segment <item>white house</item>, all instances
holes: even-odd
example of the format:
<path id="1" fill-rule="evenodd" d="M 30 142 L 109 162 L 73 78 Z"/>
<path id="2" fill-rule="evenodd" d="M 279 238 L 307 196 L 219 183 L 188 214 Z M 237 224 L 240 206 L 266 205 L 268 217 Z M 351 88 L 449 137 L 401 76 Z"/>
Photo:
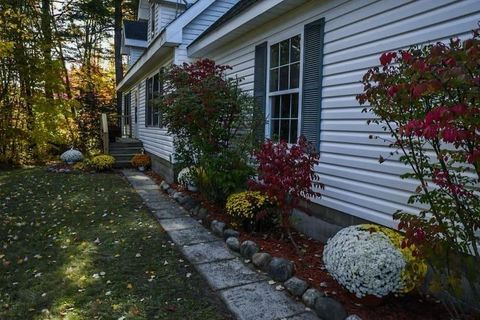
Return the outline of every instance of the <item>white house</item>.
<path id="1" fill-rule="evenodd" d="M 325 186 L 322 199 L 315 200 L 312 217 L 297 213 L 301 218 L 298 228 L 313 236 L 322 239 L 337 231 L 339 227 L 365 220 L 389 226 L 395 225 L 391 215 L 398 209 L 417 209 L 407 204 L 407 199 L 417 185 L 414 181 L 402 180 L 398 177 L 407 169 L 393 156 L 380 165 L 377 157 L 391 153 L 387 143 L 381 139 L 370 139 L 369 135 L 387 136 L 380 127 L 366 123 L 373 115 L 362 113 L 355 96 L 362 91 L 361 79 L 366 70 L 378 64 L 380 53 L 429 42 L 446 41 L 452 37 L 467 38 L 480 20 L 480 0 L 454 1 L 450 0 L 243 0 L 153 1 L 141 0 L 138 18 L 147 24 L 146 45 L 134 45 L 126 38 L 124 44 L 130 65 L 124 79 L 116 88 L 125 95 L 124 109 L 132 113 L 132 136 L 142 141 L 145 149 L 154 159 L 153 169 L 172 180 L 172 138 L 161 125 L 161 115 L 148 103 L 161 89 L 161 68 L 173 64 L 178 64 L 206 57 L 233 67 L 229 75 L 243 77 L 242 88 L 253 95 L 264 108 L 266 118 L 265 137 L 279 137 L 293 140 L 302 133 L 319 146 L 321 162 L 317 169 Z M 140 48 L 143 52 L 139 57 L 136 53 Z"/>

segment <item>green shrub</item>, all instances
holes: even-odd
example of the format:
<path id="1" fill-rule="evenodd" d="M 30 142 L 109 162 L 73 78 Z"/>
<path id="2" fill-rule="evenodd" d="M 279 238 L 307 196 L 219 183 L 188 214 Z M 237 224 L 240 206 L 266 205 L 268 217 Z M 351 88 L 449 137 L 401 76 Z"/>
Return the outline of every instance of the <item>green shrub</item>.
<path id="1" fill-rule="evenodd" d="M 166 81 L 171 87 L 167 94 L 156 102 L 162 111 L 162 119 L 170 134 L 175 135 L 175 158 L 179 168 L 191 167 L 202 168 L 197 174 L 203 175 L 196 179 L 199 183 L 199 191 L 210 199 L 223 204 L 230 193 L 245 189 L 248 178 L 254 173 L 249 164 L 249 160 L 255 143 L 254 129 L 260 124 L 258 117 L 252 118 L 255 105 L 252 97 L 242 91 L 239 86 L 239 79 L 227 78 L 225 71 L 231 67 L 218 65 L 212 60 L 205 59 L 180 66 L 173 66 L 166 74 Z"/>
<path id="2" fill-rule="evenodd" d="M 114 167 L 113 166 L 115 163 L 115 158 L 109 155 L 107 155 L 101 154 L 103 155 L 98 155 L 92 158 L 91 163 L 90 161 L 90 166 L 97 171 L 104 171 L 109 170 Z"/>

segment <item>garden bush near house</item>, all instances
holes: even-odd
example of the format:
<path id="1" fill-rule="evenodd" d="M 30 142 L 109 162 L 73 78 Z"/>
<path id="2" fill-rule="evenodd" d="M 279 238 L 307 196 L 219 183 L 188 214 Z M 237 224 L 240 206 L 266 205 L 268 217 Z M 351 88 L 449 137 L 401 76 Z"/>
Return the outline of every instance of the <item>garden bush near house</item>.
<path id="1" fill-rule="evenodd" d="M 371 105 L 364 110 L 372 112 L 379 118 L 374 123 L 382 125 L 392 136 L 392 153 L 399 153 L 401 161 L 411 169 L 403 178 L 417 179 L 419 185 L 409 201 L 428 207 L 419 213 L 402 211 L 396 213 L 395 218 L 400 221 L 399 228 L 405 232 L 406 238 L 404 246 L 415 246 L 415 253 L 426 258 L 436 276 L 433 284 L 455 298 L 464 294 L 460 284 L 466 278 L 470 285 L 468 289 L 478 303 L 480 296 L 476 285 L 480 260 L 479 246 L 480 210 L 480 196 L 478 192 L 480 173 L 480 44 L 479 30 L 475 30 L 472 37 L 462 42 L 458 39 L 452 39 L 449 44 L 439 43 L 393 52 L 384 53 L 380 58 L 381 66 L 369 70 L 364 77 L 364 93 L 356 97 L 360 103 Z M 457 314 L 453 303 L 448 311 Z M 385 161 L 382 155 L 380 161 Z"/>
<path id="2" fill-rule="evenodd" d="M 371 224 L 364 224 L 345 228 L 339 231 L 335 236 L 330 239 L 324 249 L 323 258 L 325 266 L 331 275 L 342 285 L 359 298 L 367 296 L 385 297 L 390 294 L 403 294 L 409 292 L 422 283 L 427 270 L 426 264 L 418 257 L 414 255 L 415 248 L 403 246 L 404 237 L 399 233 L 387 228 Z"/>
<path id="3" fill-rule="evenodd" d="M 224 204 L 230 194 L 247 189 L 247 185 L 248 179 L 255 175 L 255 171 L 249 161 L 248 152 L 243 153 L 234 148 L 227 149 L 215 154 L 205 154 L 199 162 L 202 169 L 203 179 L 198 179 L 200 188 L 207 198 L 218 203 Z"/>
<path id="4" fill-rule="evenodd" d="M 249 165 L 249 161 L 255 140 L 253 134 L 256 122 L 252 117 L 254 106 L 253 98 L 241 90 L 239 86 L 240 79 L 227 78 L 226 73 L 229 67 L 215 64 L 212 60 L 205 59 L 189 64 L 185 63 L 181 66 L 173 66 L 166 72 L 165 81 L 167 83 L 166 94 L 156 101 L 162 113 L 162 119 L 170 134 L 175 136 L 175 158 L 179 168 L 192 167 L 201 168 L 201 177 L 197 178 L 199 190 L 209 199 L 224 203 L 228 195 L 233 192 L 245 188 L 247 180 L 253 172 Z"/>
<path id="5" fill-rule="evenodd" d="M 274 220 L 273 213 L 276 207 L 273 201 L 259 191 L 244 191 L 232 194 L 227 198 L 226 209 L 226 213 L 235 219 L 237 223 L 242 225 L 247 230 L 255 230 L 262 229 L 273 226 L 275 222 Z"/>
<path id="6" fill-rule="evenodd" d="M 314 170 L 314 166 L 318 164 L 319 160 L 319 155 L 308 142 L 305 137 L 301 136 L 298 140 L 297 144 L 289 145 L 285 140 L 275 144 L 270 140 L 266 141 L 259 150 L 254 154 L 258 165 L 258 178 L 249 180 L 249 186 L 251 190 L 260 191 L 278 204 L 280 213 L 279 220 L 283 229 L 291 239 L 292 243 L 296 246 L 291 236 L 290 231 L 291 227 L 290 220 L 293 208 L 299 207 L 301 199 L 309 203 L 311 198 L 319 197 L 322 195 L 316 190 L 323 189 L 323 185 L 318 180 L 318 176 Z"/>
<path id="7" fill-rule="evenodd" d="M 101 154 L 103 155 L 98 155 L 93 157 L 90 162 L 90 166 L 97 171 L 104 171 L 112 169 L 115 163 L 115 158 L 109 155 Z"/>

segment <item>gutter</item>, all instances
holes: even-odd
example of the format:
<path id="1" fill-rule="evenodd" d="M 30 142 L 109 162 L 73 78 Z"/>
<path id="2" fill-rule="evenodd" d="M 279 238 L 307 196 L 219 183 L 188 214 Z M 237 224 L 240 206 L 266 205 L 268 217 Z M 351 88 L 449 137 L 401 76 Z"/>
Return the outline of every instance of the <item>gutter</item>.
<path id="1" fill-rule="evenodd" d="M 117 85 L 116 90 L 120 91 L 133 76 L 142 70 L 144 65 L 150 61 L 161 48 L 168 47 L 177 47 L 183 42 L 183 27 L 189 23 L 194 19 L 213 3 L 216 0 L 199 0 L 182 13 L 163 28 L 160 33 L 158 33 L 148 46 L 146 50 L 142 53 L 136 62 L 128 69 L 121 82 Z M 196 7 L 196 11 L 190 10 Z"/>

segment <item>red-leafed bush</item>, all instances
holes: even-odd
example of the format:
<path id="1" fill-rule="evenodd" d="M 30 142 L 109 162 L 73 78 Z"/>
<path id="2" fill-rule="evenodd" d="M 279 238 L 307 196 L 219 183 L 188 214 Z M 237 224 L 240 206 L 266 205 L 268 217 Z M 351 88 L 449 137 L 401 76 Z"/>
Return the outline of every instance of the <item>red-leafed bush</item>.
<path id="1" fill-rule="evenodd" d="M 249 164 L 251 153 L 256 140 L 253 133 L 258 121 L 251 116 L 254 112 L 255 105 L 252 97 L 241 90 L 240 83 L 241 79 L 229 77 L 226 73 L 231 67 L 216 64 L 213 60 L 203 59 L 190 63 L 185 63 L 181 65 L 175 65 L 168 69 L 165 74 L 166 91 L 164 96 L 156 101 L 160 108 L 163 124 L 174 137 L 176 163 L 179 168 L 192 167 L 199 168 L 197 176 L 193 177 L 200 192 L 210 199 L 223 204 L 229 195 L 234 192 L 244 190 L 247 186 L 247 181 L 254 173 L 253 169 Z"/>
<path id="2" fill-rule="evenodd" d="M 401 177 L 418 180 L 417 192 L 409 199 L 409 203 L 418 203 L 424 208 L 420 213 L 400 211 L 394 216 L 400 220 L 399 229 L 405 231 L 407 240 L 403 246 L 415 246 L 417 254 L 425 256 L 436 271 L 444 272 L 447 266 L 448 277 L 441 275 L 438 282 L 451 293 L 461 292 L 459 284 L 466 275 L 472 285 L 470 289 L 475 294 L 477 290 L 473 284 L 477 272 L 469 268 L 480 265 L 480 195 L 479 191 L 480 171 L 480 39 L 478 31 L 474 31 L 473 37 L 462 42 L 458 39 L 452 39 L 449 44 L 440 43 L 393 52 L 384 53 L 380 58 L 380 66 L 369 70 L 363 78 L 364 93 L 356 97 L 361 104 L 370 104 L 370 108 L 363 110 L 373 112 L 378 118 L 372 122 L 380 125 L 394 137 L 391 146 L 397 150 L 390 154 L 400 153 L 400 160 L 412 170 Z M 462 272 L 456 272 L 456 264 L 461 264 Z M 452 253 L 463 259 L 451 259 Z M 381 163 L 386 159 L 381 157 Z"/>
<path id="3" fill-rule="evenodd" d="M 311 198 L 319 197 L 322 195 L 316 190 L 323 189 L 323 185 L 318 180 L 318 176 L 313 169 L 319 163 L 319 155 L 312 147 L 302 135 L 297 143 L 289 146 L 285 140 L 278 143 L 274 143 L 268 139 L 255 154 L 256 159 L 258 163 L 258 178 L 249 181 L 249 187 L 253 190 L 259 191 L 266 195 L 277 203 L 280 209 L 280 219 L 281 225 L 288 234 L 290 234 L 290 217 L 293 209 L 299 206 L 302 200 L 309 202 Z"/>

